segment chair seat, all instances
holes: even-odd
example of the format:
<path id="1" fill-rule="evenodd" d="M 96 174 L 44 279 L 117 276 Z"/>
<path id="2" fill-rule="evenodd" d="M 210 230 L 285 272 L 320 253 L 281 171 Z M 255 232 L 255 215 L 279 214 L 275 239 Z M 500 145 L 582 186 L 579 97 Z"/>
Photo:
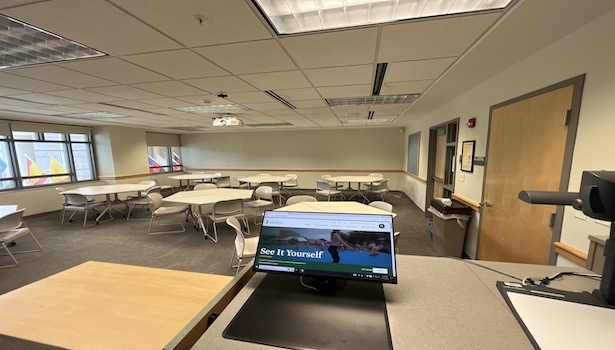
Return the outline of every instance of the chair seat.
<path id="1" fill-rule="evenodd" d="M 158 216 L 167 215 L 178 214 L 184 212 L 188 210 L 188 206 L 183 205 L 185 206 L 177 206 L 161 207 L 155 210 L 154 214 Z"/>
<path id="2" fill-rule="evenodd" d="M 10 230 L 0 233 L 0 242 L 10 242 L 23 235 L 29 232 L 29 228 L 20 228 L 16 229 Z"/>
<path id="3" fill-rule="evenodd" d="M 248 202 L 245 202 L 244 205 L 246 207 L 257 208 L 267 206 L 273 206 L 273 204 L 271 201 L 263 200 L 259 200 L 261 199 L 252 201 Z"/>
<path id="4" fill-rule="evenodd" d="M 244 239 L 245 243 L 245 247 L 242 251 L 241 247 L 237 247 L 238 257 L 243 259 L 244 258 L 250 258 L 255 256 L 256 254 L 257 247 L 258 245 L 259 237 L 249 237 L 251 238 L 246 238 Z"/>
<path id="5" fill-rule="evenodd" d="M 330 189 L 332 190 L 317 190 L 316 193 L 325 196 L 336 195 L 341 194 L 341 191 L 337 190 Z"/>

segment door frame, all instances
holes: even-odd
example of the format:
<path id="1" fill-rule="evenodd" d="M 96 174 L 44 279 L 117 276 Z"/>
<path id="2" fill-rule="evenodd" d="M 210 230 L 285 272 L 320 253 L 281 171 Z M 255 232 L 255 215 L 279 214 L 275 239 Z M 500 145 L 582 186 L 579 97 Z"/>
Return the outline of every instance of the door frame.
<path id="1" fill-rule="evenodd" d="M 575 145 L 583 90 L 585 78 L 585 74 L 577 76 L 531 92 L 511 99 L 491 106 L 489 110 L 489 118 L 487 138 L 486 142 L 487 146 L 485 160 L 485 176 L 483 176 L 483 182 L 481 198 L 481 204 L 485 201 L 486 170 L 489 160 L 489 144 L 490 140 L 492 117 L 493 110 L 546 93 L 571 85 L 573 86 L 573 92 L 569 117 L 568 122 L 568 131 L 565 146 L 563 163 L 559 191 L 564 192 L 568 192 L 574 147 Z M 560 241 L 563 222 L 564 206 L 558 205 L 556 211 L 555 221 L 554 223 L 548 263 L 555 266 L 557 256 L 555 252 L 553 243 Z M 478 224 L 477 251 L 479 251 L 483 214 L 483 206 L 481 205 L 479 225 Z M 562 123 L 564 120 L 564 116 L 562 116 Z"/>
<path id="2" fill-rule="evenodd" d="M 456 138 L 455 138 L 457 145 L 459 142 L 460 118 L 455 118 L 433 126 L 429 128 L 427 173 L 426 184 L 425 208 L 428 208 L 431 204 L 431 199 L 433 198 L 434 182 L 433 178 L 435 174 L 437 134 L 438 130 L 444 128 L 448 134 L 448 125 L 455 123 L 457 124 L 456 133 Z M 428 210 L 424 210 L 424 216 L 431 219 L 432 215 Z M 455 181 L 453 180 L 453 190 Z M 456 177 L 453 174 L 453 179 Z"/>

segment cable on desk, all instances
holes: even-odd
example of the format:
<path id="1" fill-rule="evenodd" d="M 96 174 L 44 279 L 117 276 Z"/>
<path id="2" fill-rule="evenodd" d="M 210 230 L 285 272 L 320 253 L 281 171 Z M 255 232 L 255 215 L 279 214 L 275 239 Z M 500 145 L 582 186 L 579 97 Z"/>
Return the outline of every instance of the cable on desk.
<path id="1" fill-rule="evenodd" d="M 452 257 L 455 259 L 463 261 L 465 263 L 471 264 L 480 267 L 497 273 L 511 278 L 520 281 L 524 280 L 523 279 L 509 274 L 503 272 L 486 266 L 476 263 L 470 260 L 460 258 Z"/>
<path id="2" fill-rule="evenodd" d="M 560 272 L 550 277 L 548 276 L 543 278 L 537 277 L 539 278 L 533 277 L 524 277 L 521 284 L 528 285 L 546 286 L 552 281 L 567 275 L 571 275 L 584 277 L 589 278 L 601 279 L 601 275 L 589 273 L 575 272 Z"/>
<path id="3" fill-rule="evenodd" d="M 318 289 L 312 286 L 305 284 L 303 280 L 303 276 L 300 276 L 300 282 L 303 287 L 316 291 L 318 291 Z"/>

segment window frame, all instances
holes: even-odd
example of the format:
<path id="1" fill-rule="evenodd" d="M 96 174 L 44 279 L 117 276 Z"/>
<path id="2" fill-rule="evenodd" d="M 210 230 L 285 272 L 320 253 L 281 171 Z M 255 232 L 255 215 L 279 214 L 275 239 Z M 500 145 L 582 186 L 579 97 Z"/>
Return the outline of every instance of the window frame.
<path id="1" fill-rule="evenodd" d="M 14 130 L 10 122 L 9 124 L 10 132 L 2 137 L 0 137 L 0 142 L 6 143 L 8 151 L 8 157 L 7 161 L 12 173 L 12 177 L 2 177 L 0 173 L 0 182 L 12 181 L 12 187 L 4 188 L 0 187 L 0 192 L 62 185 L 66 184 L 98 180 L 92 135 L 88 133 L 81 133 L 74 130 L 63 132 L 59 132 L 56 130 L 40 130 L 36 131 L 22 130 Z M 45 143 L 62 144 L 60 151 L 66 158 L 68 164 L 60 164 L 67 169 L 66 173 L 36 175 L 32 176 L 22 173 L 21 167 L 24 160 L 19 158 L 17 152 L 19 144 L 43 144 Z M 74 148 L 75 144 L 86 144 L 87 159 L 91 173 L 88 179 L 78 180 L 76 165 L 75 161 Z M 30 180 L 45 179 L 45 182 L 56 177 L 67 177 L 68 181 L 26 185 L 24 182 Z M 33 139 L 15 137 L 15 133 L 26 132 L 34 134 Z M 60 140 L 54 139 L 45 136 L 45 134 L 60 134 Z M 82 135 L 85 140 L 73 140 L 70 135 Z M 58 125 L 51 125 L 51 127 L 61 127 Z"/>

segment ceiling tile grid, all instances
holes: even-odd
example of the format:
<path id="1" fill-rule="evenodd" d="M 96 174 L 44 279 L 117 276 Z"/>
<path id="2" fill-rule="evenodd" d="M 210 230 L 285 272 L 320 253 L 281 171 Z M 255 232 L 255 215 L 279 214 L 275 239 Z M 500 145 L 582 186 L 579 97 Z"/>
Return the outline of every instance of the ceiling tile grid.
<path id="1" fill-rule="evenodd" d="M 211 119 L 221 113 L 208 112 L 197 114 L 180 111 L 174 108 L 239 104 L 248 110 L 234 114 L 253 125 L 289 122 L 291 126 L 251 127 L 260 130 L 287 128 L 331 128 L 350 127 L 341 122 L 350 119 L 367 119 L 370 111 L 396 119 L 406 111 L 409 105 L 368 105 L 329 107 L 325 98 L 371 97 L 378 63 L 388 63 L 380 91 L 381 95 L 422 93 L 435 81 L 502 15 L 503 11 L 490 11 L 469 15 L 446 16 L 296 35 L 277 36 L 250 0 L 203 1 L 199 0 L 183 0 L 180 6 L 168 0 L 112 0 L 90 1 L 68 0 L 28 1 L 13 0 L 0 5 L 0 12 L 105 53 L 104 57 L 0 70 L 0 118 L 20 117 L 43 120 L 52 115 L 55 121 L 83 125 L 129 125 L 151 130 L 173 132 L 191 132 L 190 125 L 195 126 L 194 132 L 217 132 L 224 128 L 212 128 Z M 85 111 L 106 111 L 124 114 L 125 118 L 103 119 L 78 119 L 67 115 Z"/>

